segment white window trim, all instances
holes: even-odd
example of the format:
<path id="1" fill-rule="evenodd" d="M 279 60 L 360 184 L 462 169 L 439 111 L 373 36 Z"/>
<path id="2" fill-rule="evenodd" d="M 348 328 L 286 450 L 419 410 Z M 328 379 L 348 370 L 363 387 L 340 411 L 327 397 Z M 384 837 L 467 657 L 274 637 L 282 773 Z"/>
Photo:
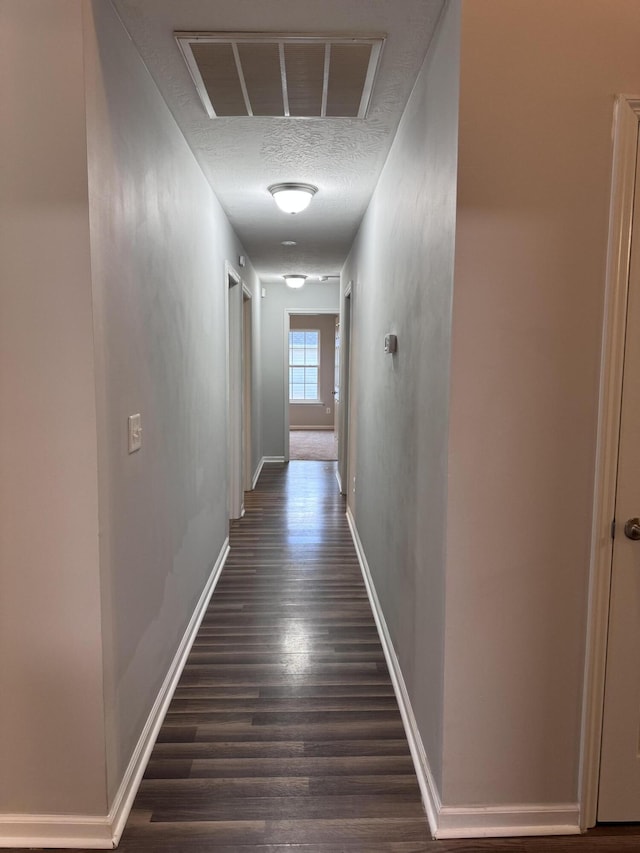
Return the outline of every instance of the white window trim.
<path id="1" fill-rule="evenodd" d="M 290 388 L 291 384 L 289 380 L 290 370 L 292 366 L 303 366 L 301 365 L 291 365 L 290 358 L 290 352 L 291 346 L 289 342 L 291 333 L 298 332 L 315 332 L 318 336 L 318 360 L 317 365 L 307 365 L 310 367 L 317 367 L 318 372 L 317 393 L 320 394 L 321 378 L 322 346 L 322 337 L 320 328 L 289 328 L 289 334 L 287 338 L 288 347 L 287 356 L 288 367 L 287 382 L 289 401 L 289 405 L 306 405 L 324 406 L 324 402 L 319 397 L 315 399 L 294 400 L 290 396 Z"/>

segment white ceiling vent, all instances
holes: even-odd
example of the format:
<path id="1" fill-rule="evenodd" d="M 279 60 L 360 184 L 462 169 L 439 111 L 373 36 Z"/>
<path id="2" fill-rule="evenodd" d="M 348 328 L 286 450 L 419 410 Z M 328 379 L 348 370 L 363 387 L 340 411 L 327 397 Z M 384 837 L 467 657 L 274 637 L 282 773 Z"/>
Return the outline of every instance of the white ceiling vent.
<path id="1" fill-rule="evenodd" d="M 198 33 L 176 32 L 175 37 L 186 61 L 205 109 L 211 118 L 226 116 L 259 116 L 309 118 L 340 117 L 365 118 L 385 36 L 317 36 L 245 33 Z"/>

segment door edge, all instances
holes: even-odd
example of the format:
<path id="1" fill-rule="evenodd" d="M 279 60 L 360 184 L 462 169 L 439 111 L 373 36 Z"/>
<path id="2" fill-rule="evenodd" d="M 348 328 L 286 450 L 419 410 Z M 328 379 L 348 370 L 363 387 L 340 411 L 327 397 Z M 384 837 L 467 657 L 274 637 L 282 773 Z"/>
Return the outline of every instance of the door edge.
<path id="1" fill-rule="evenodd" d="M 612 522 L 614 518 L 626 316 L 638 133 L 640 117 L 640 96 L 619 95 L 615 101 L 613 125 L 613 156 L 606 269 L 603 330 L 600 371 L 596 457 L 591 540 L 580 750 L 579 779 L 580 827 L 583 831 L 596 824 L 599 780 L 612 554 Z"/>

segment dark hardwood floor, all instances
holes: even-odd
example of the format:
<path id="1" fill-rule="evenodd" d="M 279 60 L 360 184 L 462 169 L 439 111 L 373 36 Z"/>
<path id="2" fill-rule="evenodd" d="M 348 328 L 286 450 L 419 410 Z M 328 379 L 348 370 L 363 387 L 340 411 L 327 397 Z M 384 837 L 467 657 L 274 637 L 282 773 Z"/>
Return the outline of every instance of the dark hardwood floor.
<path id="1" fill-rule="evenodd" d="M 246 517 L 232 525 L 231 552 L 207 612 L 158 739 L 119 847 L 121 853 L 206 853 L 339 853 L 445 853 L 449 851 L 502 851 L 508 853 L 609 853 L 640 850 L 640 834 L 632 827 L 598 829 L 584 837 L 530 838 L 442 841 L 431 839 L 396 701 L 345 518 L 345 503 L 338 493 L 334 463 L 296 462 L 265 466 L 256 491 L 246 495 Z"/>
<path id="2" fill-rule="evenodd" d="M 344 501 L 338 492 L 334 463 L 296 462 L 265 466 L 256 491 L 245 496 L 246 517 L 232 525 L 230 553 L 163 726 L 120 846 L 124 851 L 179 850 L 191 851 L 290 850 L 417 851 L 430 836 L 399 712 L 346 521 Z"/>

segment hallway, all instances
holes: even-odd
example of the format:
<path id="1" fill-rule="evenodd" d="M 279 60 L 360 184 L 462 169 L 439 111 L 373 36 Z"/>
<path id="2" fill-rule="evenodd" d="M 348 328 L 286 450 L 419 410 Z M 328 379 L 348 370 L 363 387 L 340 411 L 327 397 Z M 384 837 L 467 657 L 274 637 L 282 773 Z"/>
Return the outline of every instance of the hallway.
<path id="1" fill-rule="evenodd" d="M 640 118 L 640 2 L 583 0 L 526 0 L 325 0 L 0 0 L 2 119 L 2 192 L 7 221 L 0 237 L 0 688 L 0 848 L 107 848 L 120 837 L 167 709 L 173 703 L 124 837 L 123 850 L 397 850 L 640 850 L 640 835 L 620 826 L 569 839 L 550 836 L 595 824 L 599 798 L 604 692 L 614 683 L 607 641 L 619 629 L 609 594 L 619 588 L 613 550 L 640 549 L 610 524 L 640 514 L 635 493 L 623 518 L 612 439 L 620 436 L 622 369 L 640 362 L 623 354 L 630 281 L 637 282 L 633 227 Z M 418 755 L 418 783 L 437 835 L 509 840 L 430 841 L 409 754 L 339 498 L 333 460 L 283 465 L 287 457 L 287 370 L 302 368 L 306 416 L 295 425 L 339 427 L 339 484 L 348 496 L 349 522 L 389 643 Z M 305 337 L 303 365 L 288 357 L 287 318 L 299 316 L 311 333 L 322 315 L 340 316 L 339 358 L 327 357 Z M 229 103 L 218 109 L 201 75 L 214 59 L 229 75 Z M 628 752 L 638 772 L 630 807 L 612 818 L 640 821 L 639 719 Z M 293 215 L 278 204 L 292 188 L 306 208 Z M 204 624 L 175 699 L 173 691 L 204 614 Z M 313 394 L 314 377 L 333 367 L 333 384 Z M 626 715 L 640 708 L 621 679 Z"/>
<path id="2" fill-rule="evenodd" d="M 346 521 L 344 500 L 337 491 L 334 463 L 296 462 L 265 465 L 256 490 L 245 495 L 246 517 L 232 524 L 230 553 L 169 710 L 120 845 L 122 851 L 211 850 L 221 853 L 246 849 L 281 850 L 285 844 L 306 851 L 418 851 L 430 836 L 398 708 Z"/>

